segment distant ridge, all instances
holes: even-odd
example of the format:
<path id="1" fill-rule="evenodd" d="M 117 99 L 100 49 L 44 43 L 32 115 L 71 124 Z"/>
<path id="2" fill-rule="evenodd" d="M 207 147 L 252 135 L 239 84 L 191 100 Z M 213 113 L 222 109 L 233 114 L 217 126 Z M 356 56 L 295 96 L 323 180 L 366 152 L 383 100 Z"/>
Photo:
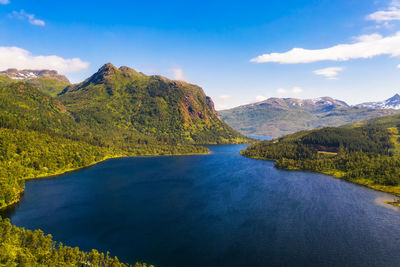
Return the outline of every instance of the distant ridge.
<path id="1" fill-rule="evenodd" d="M 19 70 L 12 68 L 5 71 L 1 71 L 0 74 L 16 80 L 26 80 L 38 78 L 49 78 L 63 82 L 67 84 L 70 84 L 70 82 L 66 76 L 58 74 L 58 72 L 54 70 L 49 70 L 45 69 L 41 70 L 28 70 L 30 69 Z"/>
<path id="2" fill-rule="evenodd" d="M 52 96 L 54 96 L 61 92 L 64 88 L 71 84 L 66 76 L 58 74 L 58 72 L 54 70 L 49 70 L 45 69 L 41 70 L 32 70 L 26 69 L 22 70 L 12 69 L 8 69 L 8 70 L 0 72 L 0 75 L 9 78 L 13 82 L 17 82 L 22 81 L 30 85 L 33 85 L 41 88 L 45 92 Z"/>
<path id="3" fill-rule="evenodd" d="M 394 96 L 386 100 L 382 101 L 374 102 L 370 102 L 359 104 L 358 106 L 368 107 L 372 108 L 385 109 L 393 109 L 400 110 L 400 96 L 399 94 L 395 94 Z"/>
<path id="4" fill-rule="evenodd" d="M 220 111 L 222 119 L 235 129 L 246 135 L 262 135 L 266 136 L 277 137 L 303 130 L 308 130 L 320 128 L 328 126 L 337 126 L 360 121 L 398 113 L 400 112 L 400 96 L 397 95 L 385 101 L 385 105 L 367 105 L 368 103 L 352 106 L 343 101 L 327 97 L 323 97 L 312 99 L 282 98 L 270 98 L 266 100 L 225 110 Z"/>

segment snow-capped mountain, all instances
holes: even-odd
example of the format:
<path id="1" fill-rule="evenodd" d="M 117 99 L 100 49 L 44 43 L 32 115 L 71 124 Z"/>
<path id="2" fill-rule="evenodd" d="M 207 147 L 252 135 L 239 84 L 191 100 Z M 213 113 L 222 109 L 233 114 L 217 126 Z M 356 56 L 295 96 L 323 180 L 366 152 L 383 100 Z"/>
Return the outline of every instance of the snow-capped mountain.
<path id="1" fill-rule="evenodd" d="M 371 102 L 363 103 L 356 106 L 359 106 L 372 108 L 379 109 L 393 109 L 400 110 L 400 95 L 398 94 L 397 94 L 392 97 L 384 101 L 376 102 Z"/>
<path id="2" fill-rule="evenodd" d="M 310 111 L 332 110 L 333 109 L 345 107 L 349 107 L 349 105 L 343 101 L 338 100 L 330 97 L 318 97 L 320 98 L 308 99 L 286 98 L 270 98 L 263 101 L 251 104 L 244 106 L 251 106 L 256 107 L 256 106 L 273 108 L 278 109 L 284 110 L 291 109 L 298 109 Z"/>
<path id="3" fill-rule="evenodd" d="M 385 104 L 380 105 L 376 104 L 376 107 L 372 107 L 372 103 L 366 103 L 355 106 L 349 105 L 346 102 L 329 97 L 323 97 L 311 99 L 281 98 L 270 98 L 260 102 L 237 107 L 232 109 L 220 111 L 222 119 L 235 129 L 240 131 L 248 135 L 279 136 L 304 130 L 314 129 L 324 127 L 333 127 L 352 123 L 388 115 L 398 114 L 400 111 L 400 95 L 396 96 L 383 102 Z"/>
<path id="4" fill-rule="evenodd" d="M 8 69 L 8 70 L 0 72 L 0 75 L 4 75 L 12 79 L 19 80 L 29 80 L 39 78 L 48 78 L 60 81 L 66 83 L 70 83 L 68 79 L 63 75 L 58 74 L 58 72 L 54 70 L 26 70 Z"/>

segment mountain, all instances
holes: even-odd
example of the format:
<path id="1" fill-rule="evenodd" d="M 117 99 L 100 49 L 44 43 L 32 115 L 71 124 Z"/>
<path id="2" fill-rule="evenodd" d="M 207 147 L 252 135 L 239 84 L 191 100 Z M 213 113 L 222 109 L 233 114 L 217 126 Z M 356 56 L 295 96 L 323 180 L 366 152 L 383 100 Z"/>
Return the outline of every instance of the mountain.
<path id="1" fill-rule="evenodd" d="M 380 109 L 393 109 L 400 110 L 400 95 L 398 94 L 397 94 L 392 97 L 384 101 L 376 102 L 370 102 L 359 104 L 358 106 L 373 108 Z"/>
<path id="2" fill-rule="evenodd" d="M 215 111 L 213 102 L 210 97 L 207 97 L 202 89 L 195 85 L 180 81 L 173 81 L 161 76 L 147 76 L 128 67 L 117 68 L 109 63 L 103 66 L 91 77 L 79 84 L 69 86 L 56 98 L 61 101 L 76 120 L 89 126 L 97 131 L 109 134 L 124 131 L 155 137 L 159 142 L 172 143 L 207 144 L 236 143 L 247 142 L 249 139 L 234 130 L 219 118 L 219 114 Z"/>
<path id="3" fill-rule="evenodd" d="M 58 72 L 54 70 L 26 70 L 8 69 L 8 70 L 0 72 L 0 75 L 5 76 L 15 81 L 23 81 L 27 84 L 34 85 L 40 88 L 45 92 L 53 96 L 57 95 L 59 93 L 66 87 L 70 85 L 70 81 L 63 75 L 58 74 Z"/>
<path id="4" fill-rule="evenodd" d="M 309 99 L 305 100 L 293 98 L 272 98 L 256 103 L 237 107 L 232 109 L 220 111 L 222 119 L 235 129 L 244 134 L 249 135 L 260 135 L 277 137 L 299 131 L 320 128 L 328 126 L 337 126 L 368 119 L 398 113 L 400 111 L 389 109 L 381 109 L 359 106 L 351 106 L 342 101 L 327 97 L 323 97 L 315 99 Z"/>
<path id="5" fill-rule="evenodd" d="M 105 159 L 124 156 L 201 154 L 208 153 L 208 149 L 196 144 L 237 143 L 251 142 L 250 139 L 240 134 L 221 121 L 213 106 L 212 99 L 206 96 L 201 88 L 187 83 L 169 80 L 160 76 L 147 76 L 126 67 L 117 68 L 110 64 L 106 64 L 96 73 L 82 83 L 68 86 L 59 96 L 53 97 L 40 88 L 29 83 L 30 80 L 13 80 L 6 76 L 0 77 L 0 209 L 19 201 L 20 194 L 24 189 L 24 179 L 55 175 L 94 164 Z"/>
<path id="6" fill-rule="evenodd" d="M 269 141 L 264 141 L 250 146 L 240 154 L 249 157 L 267 160 L 272 160 L 276 162 L 276 167 L 285 169 L 313 171 L 327 174 L 379 190 L 389 192 L 400 196 L 400 118 L 400 114 L 386 116 L 340 127 L 328 127 L 320 129 L 300 132 Z M 390 203 L 399 205 L 400 203 Z"/>

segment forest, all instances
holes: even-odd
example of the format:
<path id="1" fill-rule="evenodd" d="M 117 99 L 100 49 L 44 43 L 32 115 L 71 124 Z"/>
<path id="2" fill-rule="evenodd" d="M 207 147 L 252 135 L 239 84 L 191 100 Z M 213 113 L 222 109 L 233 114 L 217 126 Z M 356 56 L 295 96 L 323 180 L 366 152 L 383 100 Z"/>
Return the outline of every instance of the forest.
<path id="1" fill-rule="evenodd" d="M 210 152 L 203 144 L 232 143 L 246 143 L 252 140 L 237 132 L 220 120 L 210 98 L 206 97 L 202 89 L 194 85 L 169 80 L 159 76 L 146 76 L 126 67 L 118 69 L 108 63 L 94 75 L 81 84 L 68 86 L 61 94 L 56 94 L 60 89 L 61 83 L 47 79 L 33 82 L 17 81 L 0 75 L 0 211 L 18 202 L 24 190 L 24 180 L 57 175 L 91 165 L 110 158 L 130 156 L 204 154 Z M 0 265 L 11 266 L 69 266 L 73 265 L 112 266 L 126 266 L 115 259 L 94 250 L 88 253 L 82 252 L 77 248 L 66 247 L 53 241 L 50 236 L 45 236 L 40 230 L 32 231 L 12 226 L 8 220 L 0 220 Z M 147 265 L 139 263 L 135 266 L 142 267 Z"/>
<path id="2" fill-rule="evenodd" d="M 0 142 L 0 209 L 18 201 L 20 194 L 24 189 L 24 180 L 54 175 L 91 165 L 108 158 L 127 156 L 150 155 L 172 155 L 208 153 L 208 148 L 191 144 L 162 142 L 151 136 L 131 131 L 114 129 L 110 130 L 96 131 L 84 124 L 78 124 L 66 110 L 62 103 L 33 86 L 23 83 L 8 83 L 0 85 Z"/>
<path id="3" fill-rule="evenodd" d="M 0 216 L 0 265 L 3 266 L 87 266 L 100 266 L 119 267 L 130 266 L 119 261 L 117 257 L 111 257 L 109 253 L 101 253 L 94 249 L 89 252 L 83 252 L 77 247 L 64 246 L 61 242 L 55 242 L 50 234 L 46 235 L 40 230 L 33 231 L 13 226 L 8 219 L 2 219 Z M 133 267 L 147 267 L 146 263 L 136 263 Z"/>
<path id="4" fill-rule="evenodd" d="M 260 159 L 276 161 L 277 168 L 297 170 L 313 171 L 327 174 L 376 189 L 400 195 L 400 168 L 399 149 L 399 126 L 397 122 L 399 115 L 394 117 L 386 117 L 344 127 L 332 127 L 309 131 L 304 131 L 269 141 L 264 141 L 250 146 L 241 152 L 243 156 Z M 392 118 L 392 123 L 386 123 L 382 127 L 381 121 L 387 122 L 388 118 Z"/>

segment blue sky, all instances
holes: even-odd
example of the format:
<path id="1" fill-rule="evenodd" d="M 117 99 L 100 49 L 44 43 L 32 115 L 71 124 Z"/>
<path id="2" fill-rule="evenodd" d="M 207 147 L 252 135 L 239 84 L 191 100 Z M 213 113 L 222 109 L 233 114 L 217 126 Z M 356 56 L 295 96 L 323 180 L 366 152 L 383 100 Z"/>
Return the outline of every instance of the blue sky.
<path id="1" fill-rule="evenodd" d="M 248 1 L 90 1 L 0 0 L 0 70 L 10 67 L 25 68 L 54 68 L 65 74 L 74 82 L 78 82 L 91 75 L 104 63 L 111 62 L 117 66 L 127 65 L 147 74 L 160 74 L 171 78 L 182 79 L 202 86 L 207 94 L 211 96 L 219 109 L 258 101 L 268 97 L 289 97 L 308 98 L 331 96 L 355 104 L 360 102 L 385 99 L 400 91 L 400 33 L 400 4 L 395 1 L 336 0 Z"/>

